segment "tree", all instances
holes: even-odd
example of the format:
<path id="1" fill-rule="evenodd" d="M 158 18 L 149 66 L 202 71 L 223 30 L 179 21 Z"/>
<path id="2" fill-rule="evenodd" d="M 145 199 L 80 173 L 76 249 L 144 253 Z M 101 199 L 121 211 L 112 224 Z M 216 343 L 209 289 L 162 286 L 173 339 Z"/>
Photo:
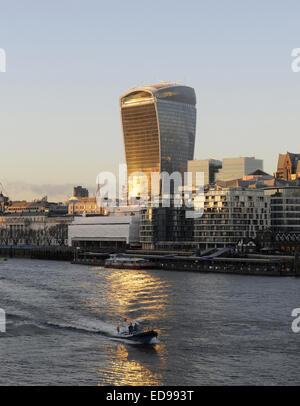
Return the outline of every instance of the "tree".
<path id="1" fill-rule="evenodd" d="M 58 224 L 54 226 L 53 226 L 48 229 L 48 232 L 52 239 L 53 240 L 54 239 L 59 246 L 64 246 L 65 244 L 65 240 L 67 239 L 68 235 L 68 228 L 67 224 Z"/>
<path id="2" fill-rule="evenodd" d="M 10 232 L 9 228 L 5 227 L 1 227 L 0 230 L 0 240 L 1 244 L 5 245 L 9 245 L 10 239 Z"/>

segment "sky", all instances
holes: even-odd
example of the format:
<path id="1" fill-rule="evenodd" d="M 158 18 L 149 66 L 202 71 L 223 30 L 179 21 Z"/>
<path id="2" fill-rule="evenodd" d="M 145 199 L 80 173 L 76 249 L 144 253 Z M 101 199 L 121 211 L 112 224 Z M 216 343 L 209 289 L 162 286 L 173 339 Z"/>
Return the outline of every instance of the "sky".
<path id="1" fill-rule="evenodd" d="M 102 171 L 118 172 L 118 165 L 125 162 L 118 97 L 134 86 L 155 83 L 159 80 L 179 81 L 194 88 L 197 96 L 197 129 L 195 155 L 196 159 L 254 156 L 264 160 L 264 170 L 272 174 L 276 169 L 278 154 L 288 151 L 299 153 L 300 109 L 300 73 L 294 73 L 291 68 L 293 48 L 300 48 L 300 2 L 296 0 L 277 1 L 199 0 L 106 1 L 98 0 L 0 0 L 0 47 L 6 52 L 6 73 L 0 73 L 0 180 L 3 190 L 13 199 L 35 199 L 47 194 L 50 200 L 62 200 L 72 195 L 72 188 L 76 185 L 88 186 L 92 195 L 96 186 L 96 177 Z"/>

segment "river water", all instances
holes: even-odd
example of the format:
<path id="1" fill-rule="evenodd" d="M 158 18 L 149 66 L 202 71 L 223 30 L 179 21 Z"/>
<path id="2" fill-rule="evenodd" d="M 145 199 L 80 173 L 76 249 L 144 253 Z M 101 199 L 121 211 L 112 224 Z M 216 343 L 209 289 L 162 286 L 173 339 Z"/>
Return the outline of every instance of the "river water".
<path id="1" fill-rule="evenodd" d="M 300 278 L 287 278 L 235 275 L 186 273 L 182 272 L 118 270 L 69 264 L 62 262 L 16 259 L 0 262 L 0 307 L 6 311 L 6 333 L 0 333 L 0 385 L 277 385 L 300 385 L 300 333 L 294 333 L 291 328 L 291 310 L 300 307 Z M 159 343 L 153 346 L 136 345 L 112 338 L 117 324 L 123 317 L 138 321 L 141 325 L 155 328 L 159 334 Z"/>

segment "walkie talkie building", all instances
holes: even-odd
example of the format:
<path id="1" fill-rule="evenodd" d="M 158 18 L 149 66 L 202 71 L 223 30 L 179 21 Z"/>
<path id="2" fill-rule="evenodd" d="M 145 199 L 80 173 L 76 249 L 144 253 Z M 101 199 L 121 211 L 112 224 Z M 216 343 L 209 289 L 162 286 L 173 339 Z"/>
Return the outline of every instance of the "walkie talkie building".
<path id="1" fill-rule="evenodd" d="M 120 97 L 120 104 L 128 179 L 133 172 L 142 172 L 147 175 L 150 185 L 151 172 L 171 172 L 179 171 L 182 175 L 187 169 L 187 161 L 193 159 L 196 127 L 196 98 L 194 88 L 175 84 L 163 83 L 132 89 Z M 132 185 L 128 184 L 129 190 Z"/>

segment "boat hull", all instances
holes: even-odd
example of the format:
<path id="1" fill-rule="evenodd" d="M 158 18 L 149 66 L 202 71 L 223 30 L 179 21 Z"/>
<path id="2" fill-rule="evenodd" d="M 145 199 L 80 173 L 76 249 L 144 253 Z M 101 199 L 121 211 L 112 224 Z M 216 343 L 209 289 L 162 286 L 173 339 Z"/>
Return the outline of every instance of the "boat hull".
<path id="1" fill-rule="evenodd" d="M 125 265 L 117 264 L 105 264 L 105 268 L 123 269 L 146 269 L 151 268 L 151 266 L 150 264 L 140 265 L 131 265 L 123 264 Z"/>
<path id="2" fill-rule="evenodd" d="M 121 334 L 114 336 L 117 338 L 125 339 L 125 340 L 133 342 L 138 342 L 144 344 L 152 344 L 155 338 L 157 338 L 157 332 L 156 332 L 152 330 L 152 331 L 137 333 L 133 334 L 129 334 L 119 333 Z"/>

